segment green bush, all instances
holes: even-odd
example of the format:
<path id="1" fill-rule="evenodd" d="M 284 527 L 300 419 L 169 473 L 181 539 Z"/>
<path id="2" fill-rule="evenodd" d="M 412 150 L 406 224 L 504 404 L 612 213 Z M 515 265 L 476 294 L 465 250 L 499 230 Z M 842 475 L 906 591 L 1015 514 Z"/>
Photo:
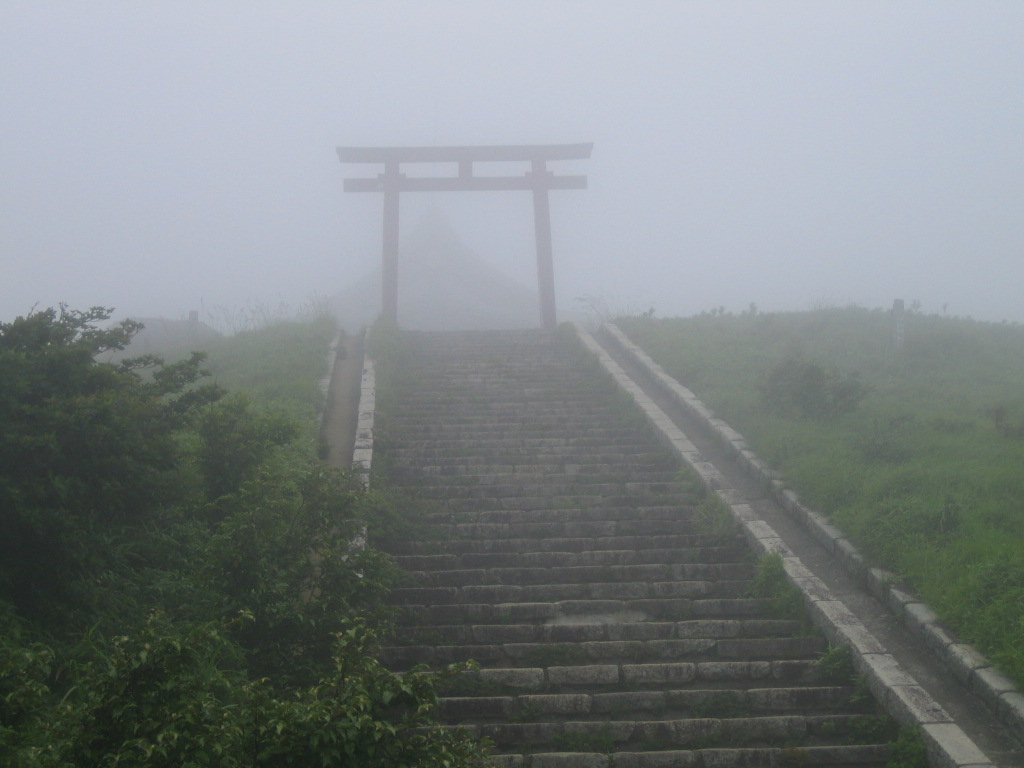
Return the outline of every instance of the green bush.
<path id="1" fill-rule="evenodd" d="M 867 393 L 867 389 L 856 374 L 848 374 L 844 376 L 833 370 L 826 370 L 818 364 L 796 358 L 786 358 L 771 369 L 761 387 L 761 397 L 766 405 L 781 416 L 791 418 L 832 419 L 855 410 Z"/>
<path id="2" fill-rule="evenodd" d="M 65 768 L 69 766 L 202 766 L 417 765 L 455 768 L 479 764 L 481 749 L 462 732 L 427 729 L 438 700 L 434 686 L 459 670 L 394 674 L 380 666 L 379 636 L 390 624 L 383 597 L 396 571 L 384 554 L 352 545 L 367 508 L 364 490 L 349 477 L 315 462 L 316 378 L 322 374 L 330 328 L 320 319 L 250 332 L 238 340 L 240 348 L 219 347 L 219 379 L 259 383 L 219 402 L 220 387 L 204 384 L 199 353 L 167 366 L 154 356 L 97 363 L 97 354 L 124 346 L 139 326 L 128 322 L 106 331 L 95 326 L 110 314 L 101 308 L 78 314 L 61 307 L 0 325 L 0 680 L 0 763 L 18 768 Z M 261 359 L 285 339 L 295 340 L 281 351 L 286 367 Z"/>
<path id="3" fill-rule="evenodd" d="M 752 597 L 769 599 L 771 603 L 771 614 L 781 619 L 808 621 L 802 594 L 797 586 L 791 583 L 786 574 L 781 556 L 776 553 L 772 553 L 763 557 L 757 565 L 754 578 L 751 584 L 750 593 Z"/>
<path id="4" fill-rule="evenodd" d="M 98 307 L 82 313 L 62 306 L 0 324 L 0 520 L 4 534 L 0 538 L 0 597 L 14 604 L 22 615 L 55 622 L 79 599 L 71 590 L 71 582 L 116 566 L 117 547 L 95 545 L 99 539 L 107 544 L 115 532 L 148 524 L 155 506 L 179 499 L 180 479 L 177 434 L 191 414 L 221 395 L 219 388 L 200 384 L 202 354 L 168 365 L 155 356 L 125 359 L 118 365 L 94 362 L 97 354 L 124 347 L 140 326 L 129 321 L 104 331 L 95 325 L 109 318 L 110 310 Z"/>

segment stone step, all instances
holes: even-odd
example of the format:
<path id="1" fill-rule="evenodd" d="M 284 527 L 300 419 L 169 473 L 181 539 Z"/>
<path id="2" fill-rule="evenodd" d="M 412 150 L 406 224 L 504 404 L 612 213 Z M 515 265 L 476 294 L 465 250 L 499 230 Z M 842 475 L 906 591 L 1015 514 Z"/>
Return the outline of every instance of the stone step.
<path id="1" fill-rule="evenodd" d="M 683 581 L 667 581 L 593 582 L 516 585 L 504 584 L 467 585 L 454 587 L 430 586 L 402 587 L 393 589 L 389 600 L 396 605 L 442 606 L 451 604 L 564 602 L 569 601 L 631 601 L 653 599 L 739 598 L 750 593 L 750 580 L 732 581 L 711 581 L 705 580 Z"/>
<path id="2" fill-rule="evenodd" d="M 752 579 L 755 572 L 754 564 L 721 562 L 707 563 L 681 563 L 675 564 L 655 562 L 625 565 L 598 565 L 559 567 L 509 567 L 482 569 L 444 570 L 408 570 L 409 581 L 423 587 L 448 587 L 506 584 L 519 585 L 600 582 L 626 582 L 646 580 L 658 582 L 673 581 L 735 581 Z M 510 554 L 508 559 L 523 560 Z"/>
<path id="3" fill-rule="evenodd" d="M 758 717 L 668 719 L 664 720 L 577 720 L 472 724 L 464 726 L 474 737 L 491 739 L 499 750 L 529 749 L 549 751 L 560 746 L 577 747 L 588 742 L 605 745 L 621 750 L 633 747 L 641 750 L 725 748 L 737 744 L 783 749 L 796 743 L 812 746 L 841 747 L 860 730 L 874 724 L 874 715 L 831 713 L 826 715 L 778 715 Z"/>
<path id="4" fill-rule="evenodd" d="M 391 412 L 388 417 L 396 423 L 428 423 L 432 414 L 470 421 L 491 417 L 513 423 L 517 422 L 532 423 L 532 417 L 578 419 L 590 415 L 592 426 L 621 426 L 631 422 L 622 418 L 622 401 L 612 402 L 605 398 L 597 397 L 578 378 L 562 377 L 540 382 L 522 379 L 504 382 L 499 378 L 471 383 L 451 380 L 425 371 L 418 381 L 416 389 L 406 392 L 401 409 Z"/>
<path id="5" fill-rule="evenodd" d="M 666 598 L 661 599 L 609 600 L 572 600 L 523 603 L 461 603 L 430 605 L 407 605 L 401 609 L 398 619 L 401 625 L 430 625 L 552 622 L 574 620 L 595 622 L 608 621 L 624 615 L 635 621 L 668 621 L 701 618 L 764 618 L 771 607 L 771 600 L 762 598 L 710 598 L 702 599 Z"/>
<path id="6" fill-rule="evenodd" d="M 440 539 L 457 540 L 530 539 L 611 538 L 638 536 L 663 537 L 693 534 L 696 527 L 692 519 L 678 518 L 674 520 L 591 520 L 561 522 L 557 521 L 518 523 L 480 523 L 470 522 L 433 526 L 433 535 Z M 509 508 L 522 510 L 545 508 L 552 500 L 526 497 L 507 500 Z M 468 512 L 468 505 L 456 500 L 445 504 L 453 513 Z M 581 506 L 579 497 L 555 497 L 555 501 L 563 498 L 566 509 L 574 509 Z"/>
<path id="7" fill-rule="evenodd" d="M 456 523 L 493 523 L 510 524 L 558 522 L 643 521 L 672 521 L 691 518 L 694 505 L 690 503 L 681 505 L 594 506 L 583 508 L 495 509 L 485 507 L 485 500 L 481 500 L 479 510 L 453 512 L 450 504 L 444 504 L 445 511 L 425 512 L 418 517 L 418 521 L 427 525 L 444 525 Z M 433 497 L 423 495 L 420 499 L 428 499 Z"/>
<path id="8" fill-rule="evenodd" d="M 431 435 L 439 435 L 461 430 L 504 431 L 572 430 L 578 427 L 586 431 L 594 428 L 594 422 L 608 422 L 613 414 L 605 407 L 568 407 L 540 406 L 535 403 L 505 403 L 498 407 L 492 402 L 483 403 L 472 409 L 463 404 L 447 405 L 431 400 L 420 413 L 408 412 L 408 402 L 402 415 L 392 417 L 388 422 L 389 427 L 400 436 L 425 433 Z M 634 433 L 619 427 L 625 433 L 632 437 Z"/>
<path id="9" fill-rule="evenodd" d="M 800 633 L 804 626 L 800 622 L 775 619 L 699 619 L 677 622 L 636 621 L 632 622 L 524 624 L 443 625 L 426 628 L 405 630 L 393 639 L 392 644 L 428 645 L 575 642 L 708 638 L 721 639 L 783 637 Z"/>
<path id="10" fill-rule="evenodd" d="M 467 670 L 444 682 L 439 690 L 444 697 L 517 695 L 524 692 L 577 691 L 594 692 L 656 690 L 689 686 L 727 690 L 738 688 L 759 688 L 783 686 L 824 686 L 828 681 L 815 659 L 788 659 L 784 660 L 759 660 L 709 661 L 560 665 L 541 667 L 498 667 Z"/>
<path id="11" fill-rule="evenodd" d="M 388 458 L 399 466 L 451 461 L 471 461 L 499 466 L 510 465 L 527 465 L 567 463 L 572 464 L 605 464 L 618 460 L 624 465 L 635 463 L 644 466 L 651 464 L 666 466 L 669 454 L 652 451 L 646 454 L 633 450 L 626 451 L 604 443 L 585 446 L 586 450 L 581 450 L 581 446 L 563 440 L 557 444 L 541 446 L 523 446 L 495 441 L 491 442 L 477 441 L 471 446 L 430 445 L 410 446 L 395 444 L 387 449 Z"/>
<path id="12" fill-rule="evenodd" d="M 642 507 L 657 506 L 669 506 L 681 510 L 692 510 L 692 497 L 685 495 L 651 498 L 632 498 L 627 496 L 564 495 L 542 496 L 491 497 L 477 499 L 456 498 L 440 499 L 421 498 L 426 503 L 441 503 L 444 509 L 452 513 L 470 515 L 485 511 L 508 510 L 530 511 L 543 510 L 551 511 L 546 522 L 553 524 L 559 521 L 558 512 L 562 510 L 594 510 L 597 516 L 606 519 L 617 509 L 632 504 Z M 675 523 L 686 523 L 676 531 L 668 522 L 661 528 L 641 525 L 641 534 L 648 529 L 651 534 L 657 535 L 692 532 L 694 529 L 687 514 L 677 514 Z M 546 538 L 559 534 L 546 531 L 541 535 Z M 599 515 L 595 510 L 607 510 Z M 625 531 L 617 535 L 632 535 Z M 580 534 L 585 535 L 610 535 L 606 534 Z M 467 522 L 472 522 L 472 518 L 466 518 Z"/>
<path id="13" fill-rule="evenodd" d="M 669 536 L 577 537 L 572 538 L 476 540 L 439 540 L 391 541 L 384 546 L 385 550 L 395 556 L 399 565 L 413 570 L 437 567 L 454 568 L 495 567 L 520 564 L 519 560 L 509 559 L 510 555 L 523 557 L 522 565 L 553 566 L 559 565 L 620 564 L 647 562 L 702 562 L 750 560 L 749 550 L 738 538 L 727 544 L 720 543 L 716 537 L 702 534 L 686 534 Z"/>
<path id="14" fill-rule="evenodd" d="M 399 430 L 403 444 L 427 441 L 438 443 L 453 439 L 462 440 L 490 440 L 508 435 L 517 440 L 524 439 L 549 440 L 554 438 L 553 432 L 559 433 L 559 437 L 573 440 L 594 439 L 613 442 L 621 440 L 628 444 L 636 444 L 636 429 L 627 427 L 603 427 L 587 426 L 588 422 L 593 423 L 593 419 L 581 418 L 572 419 L 564 418 L 547 423 L 543 420 L 533 421 L 527 423 L 494 421 L 469 423 L 415 423 L 408 419 L 393 425 Z"/>
<path id="15" fill-rule="evenodd" d="M 574 665 L 695 661 L 700 660 L 774 660 L 818 657 L 826 648 L 825 641 L 818 637 L 779 637 L 775 638 L 743 638 L 723 639 L 705 638 L 569 642 L 481 644 L 471 645 L 420 645 L 390 646 L 384 649 L 382 657 L 390 668 L 408 669 L 420 664 L 443 665 L 472 660 L 483 666 L 512 667 L 533 667 L 549 665 Z"/>
<path id="16" fill-rule="evenodd" d="M 482 467 L 484 460 L 479 457 L 465 457 L 460 464 L 451 463 L 425 464 L 404 460 L 393 463 L 388 478 L 393 485 L 409 479 L 416 486 L 439 481 L 446 477 L 457 478 L 459 482 L 474 482 L 481 485 L 509 485 L 529 482 L 550 477 L 577 479 L 584 482 L 591 478 L 612 482 L 622 482 L 634 479 L 640 474 L 652 482 L 670 482 L 679 480 L 679 470 L 663 468 L 652 462 L 646 469 L 642 466 L 630 467 L 606 464 L 582 464 L 537 462 L 533 464 L 510 465 L 506 471 Z"/>
<path id="17" fill-rule="evenodd" d="M 621 718 L 623 712 L 643 713 L 644 717 L 652 720 L 796 714 L 823 714 L 836 711 L 865 711 L 864 702 L 852 701 L 858 693 L 853 686 L 809 686 L 793 687 L 724 688 L 676 688 L 605 692 L 582 692 L 441 698 L 439 713 L 446 721 L 466 724 L 506 719 L 522 722 L 545 720 Z"/>
<path id="18" fill-rule="evenodd" d="M 607 457 L 615 455 L 626 456 L 642 452 L 637 450 L 637 442 L 628 442 L 610 441 L 607 436 L 596 435 L 576 436 L 563 434 L 531 436 L 509 432 L 505 433 L 483 433 L 478 437 L 461 439 L 457 441 L 461 450 L 500 451 L 522 452 L 533 451 L 548 451 L 557 456 L 560 450 L 572 455 L 580 455 L 590 449 L 603 451 L 602 456 Z M 442 441 L 426 438 L 416 439 L 403 437 L 390 451 L 418 452 L 421 457 L 427 455 L 433 450 L 437 456 L 447 448 Z M 385 430 L 385 436 L 389 437 L 390 433 Z"/>
<path id="19" fill-rule="evenodd" d="M 522 480 L 518 482 L 506 484 L 482 484 L 467 476 L 463 482 L 443 484 L 413 484 L 419 498 L 464 499 L 476 499 L 481 500 L 500 499 L 499 508 L 505 506 L 507 499 L 535 496 L 549 498 L 558 498 L 576 495 L 588 498 L 618 499 L 635 498 L 639 504 L 650 497 L 672 499 L 673 503 L 685 506 L 695 505 L 698 501 L 696 495 L 688 488 L 677 483 L 632 481 L 623 482 L 589 481 L 573 478 L 548 476 Z M 402 487 L 400 483 L 392 483 L 397 487 Z"/>
<path id="20" fill-rule="evenodd" d="M 786 766 L 813 768 L 886 768 L 892 749 L 883 743 L 866 745 L 711 748 L 695 750 L 663 750 L 639 752 L 618 751 L 604 752 L 541 752 L 530 754 L 506 753 L 490 757 L 490 764 L 496 768 L 779 768 Z"/>
<path id="21" fill-rule="evenodd" d="M 388 478 L 410 476 L 420 481 L 428 481 L 433 475 L 454 474 L 484 474 L 488 473 L 516 475 L 521 473 L 530 474 L 538 473 L 575 475 L 588 474 L 612 477 L 629 476 L 635 471 L 664 473 L 666 481 L 678 476 L 678 466 L 668 456 L 658 453 L 651 453 L 629 457 L 605 451 L 614 462 L 593 453 L 583 456 L 558 459 L 525 453 L 515 456 L 508 456 L 507 468 L 489 468 L 479 473 L 473 468 L 493 464 L 492 457 L 481 455 L 459 455 L 450 449 L 446 454 L 439 455 L 437 463 L 432 463 L 423 457 L 397 456 L 389 451 L 391 469 Z M 439 454 L 442 449 L 436 449 Z"/>

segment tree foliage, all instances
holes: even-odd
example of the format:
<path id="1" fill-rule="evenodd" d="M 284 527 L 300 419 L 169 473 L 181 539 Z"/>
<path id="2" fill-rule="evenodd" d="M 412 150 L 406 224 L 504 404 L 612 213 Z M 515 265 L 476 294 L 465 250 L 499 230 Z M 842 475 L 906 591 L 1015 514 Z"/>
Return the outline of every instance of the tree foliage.
<path id="1" fill-rule="evenodd" d="M 816 363 L 794 357 L 790 357 L 783 360 L 771 369 L 761 387 L 762 401 L 776 413 L 784 417 L 829 420 L 855 410 L 869 391 L 856 374 L 843 375 L 833 370 L 828 370 Z"/>
<path id="2" fill-rule="evenodd" d="M 128 359 L 118 365 L 96 362 L 99 354 L 124 348 L 141 326 L 130 320 L 105 330 L 95 324 L 108 319 L 112 311 L 98 306 L 82 313 L 62 307 L 33 313 L 0 326 L 0 513 L 4 534 L 0 539 L 0 596 L 13 602 L 24 615 L 59 607 L 71 598 L 67 590 L 70 581 L 109 566 L 110 550 L 96 548 L 96 531 L 144 524 L 155 507 L 173 498 L 179 485 L 175 435 L 193 411 L 221 396 L 218 387 L 200 384 L 203 356 L 198 353 L 171 366 L 154 356 Z"/>
<path id="3" fill-rule="evenodd" d="M 438 700 L 434 685 L 453 671 L 395 674 L 379 665 L 379 636 L 389 626 L 382 600 L 395 571 L 383 554 L 351 544 L 363 528 L 364 491 L 352 478 L 310 462 L 308 447 L 296 447 L 303 429 L 279 413 L 204 382 L 201 353 L 169 365 L 155 355 L 100 363 L 99 354 L 124 348 L 140 326 L 130 321 L 101 330 L 111 311 L 100 307 L 79 313 L 60 306 L 0 326 L 0 764 L 29 768 L 84 766 L 466 766 L 476 764 L 480 751 L 464 733 L 427 728 Z"/>

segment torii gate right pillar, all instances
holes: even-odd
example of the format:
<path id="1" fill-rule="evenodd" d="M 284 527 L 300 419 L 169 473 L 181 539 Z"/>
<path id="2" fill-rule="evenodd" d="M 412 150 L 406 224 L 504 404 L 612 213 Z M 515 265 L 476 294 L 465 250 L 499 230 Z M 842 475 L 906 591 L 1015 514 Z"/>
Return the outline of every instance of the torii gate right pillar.
<path id="1" fill-rule="evenodd" d="M 383 179 L 383 193 L 382 280 L 382 315 L 396 324 L 398 315 L 398 268 L 399 246 L 399 207 L 400 177 L 397 163 L 388 162 Z"/>
<path id="2" fill-rule="evenodd" d="M 551 330 L 556 327 L 556 312 L 550 211 L 548 189 L 545 179 L 547 172 L 544 160 L 534 159 L 532 176 L 535 180 L 533 192 L 537 262 L 538 288 L 542 329 Z"/>

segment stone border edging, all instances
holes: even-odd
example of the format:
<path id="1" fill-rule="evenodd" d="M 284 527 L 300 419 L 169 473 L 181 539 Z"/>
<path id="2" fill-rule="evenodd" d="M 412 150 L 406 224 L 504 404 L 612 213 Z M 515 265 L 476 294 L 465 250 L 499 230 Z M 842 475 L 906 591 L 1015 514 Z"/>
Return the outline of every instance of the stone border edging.
<path id="1" fill-rule="evenodd" d="M 761 520 L 736 491 L 725 487 L 724 478 L 662 410 L 581 325 L 576 325 L 577 334 L 584 346 L 597 357 L 603 367 L 634 400 L 670 447 L 697 472 L 705 486 L 727 504 L 753 547 L 760 555 L 780 554 L 788 579 L 801 590 L 811 617 L 831 644 L 843 644 L 851 650 L 855 668 L 865 679 L 872 693 L 901 724 L 919 728 L 933 764 L 942 768 L 992 768 L 992 763 L 932 697 L 907 673 L 870 632 L 795 555 L 769 524 Z M 757 469 L 754 476 L 771 482 L 773 494 L 782 494 L 793 503 L 800 504 L 793 493 L 785 490 L 767 465 L 756 456 L 738 434 L 627 339 L 615 325 L 605 323 L 600 331 L 650 374 L 651 378 L 688 412 L 702 420 L 730 448 L 746 471 Z M 863 561 L 847 541 L 841 552 L 837 542 L 843 537 L 816 514 L 815 518 L 833 531 L 832 548 L 845 563 L 852 554 L 863 566 Z M 900 603 L 905 617 L 924 614 L 920 609 L 908 610 L 911 605 L 927 608 L 920 603 Z"/>
<path id="2" fill-rule="evenodd" d="M 364 351 L 355 439 L 353 448 L 352 467 L 358 474 L 364 488 L 369 488 L 372 465 L 374 440 L 375 398 L 375 371 L 374 362 Z"/>

